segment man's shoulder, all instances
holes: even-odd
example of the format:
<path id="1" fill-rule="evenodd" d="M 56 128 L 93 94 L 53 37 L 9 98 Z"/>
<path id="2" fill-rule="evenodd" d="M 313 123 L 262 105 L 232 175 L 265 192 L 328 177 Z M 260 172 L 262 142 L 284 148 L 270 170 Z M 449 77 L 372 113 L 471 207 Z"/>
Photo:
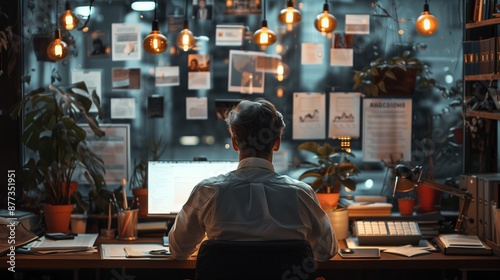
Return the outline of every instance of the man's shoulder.
<path id="1" fill-rule="evenodd" d="M 306 183 L 293 178 L 287 175 L 280 175 L 279 178 L 281 183 L 282 183 L 297 189 L 299 190 L 308 192 L 312 190 L 312 188 Z"/>

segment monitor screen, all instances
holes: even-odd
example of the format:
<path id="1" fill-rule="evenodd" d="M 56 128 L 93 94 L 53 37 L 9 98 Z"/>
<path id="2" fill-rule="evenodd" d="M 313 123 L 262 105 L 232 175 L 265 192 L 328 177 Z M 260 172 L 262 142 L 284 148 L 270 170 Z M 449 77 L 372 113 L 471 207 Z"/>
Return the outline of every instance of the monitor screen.
<path id="1" fill-rule="evenodd" d="M 204 179 L 226 173 L 237 169 L 238 162 L 219 161 L 148 161 L 148 215 L 156 215 L 175 214 L 179 212 L 187 200 L 194 186 Z"/>

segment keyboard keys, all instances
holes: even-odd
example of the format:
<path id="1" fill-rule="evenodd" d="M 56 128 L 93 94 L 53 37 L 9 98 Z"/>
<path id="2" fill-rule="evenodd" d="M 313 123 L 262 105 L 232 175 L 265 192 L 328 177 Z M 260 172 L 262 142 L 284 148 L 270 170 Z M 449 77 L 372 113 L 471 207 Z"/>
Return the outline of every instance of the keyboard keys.
<path id="1" fill-rule="evenodd" d="M 410 244 L 417 245 L 422 237 L 417 223 L 412 221 L 356 221 L 355 224 L 356 235 L 358 238 L 359 245 L 384 245 L 397 246 Z"/>

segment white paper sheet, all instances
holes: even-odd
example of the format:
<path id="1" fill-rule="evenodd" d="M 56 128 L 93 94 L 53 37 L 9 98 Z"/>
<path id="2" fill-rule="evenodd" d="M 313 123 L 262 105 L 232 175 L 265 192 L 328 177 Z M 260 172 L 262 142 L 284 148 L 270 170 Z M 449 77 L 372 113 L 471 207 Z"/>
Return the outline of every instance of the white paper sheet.
<path id="1" fill-rule="evenodd" d="M 325 128 L 326 117 L 325 116 L 326 99 L 324 93 L 294 93 L 293 104 L 293 139 L 323 139 L 326 137 Z"/>
<path id="2" fill-rule="evenodd" d="M 337 138 L 343 136 L 349 136 L 352 138 L 358 138 L 360 131 L 360 107 L 361 93 L 330 93 L 329 132 L 329 138 Z"/>
<path id="3" fill-rule="evenodd" d="M 216 25 L 216 38 L 215 42 L 216 46 L 242 46 L 243 37 L 244 25 Z"/>
<path id="4" fill-rule="evenodd" d="M 370 34 L 370 17 L 371 16 L 367 15 L 346 14 L 345 32 L 351 34 Z"/>
<path id="5" fill-rule="evenodd" d="M 111 116 L 112 119 L 134 119 L 136 116 L 136 109 L 135 98 L 111 98 L 110 102 Z"/>
<path id="6" fill-rule="evenodd" d="M 208 119 L 208 105 L 207 97 L 187 97 L 186 100 L 186 119 L 193 119 L 191 120 L 199 119 L 197 120 L 204 119 Z"/>
<path id="7" fill-rule="evenodd" d="M 142 43 L 140 31 L 140 24 L 128 24 L 112 23 L 112 61 L 141 60 L 142 47 Z"/>
<path id="8" fill-rule="evenodd" d="M 301 64 L 305 65 L 312 64 L 322 64 L 325 54 L 324 48 L 323 44 L 306 43 L 302 43 L 301 54 Z"/>
<path id="9" fill-rule="evenodd" d="M 180 84 L 179 71 L 179 67 L 177 66 L 171 66 L 169 67 L 155 67 L 155 85 L 158 87 L 177 86 Z"/>

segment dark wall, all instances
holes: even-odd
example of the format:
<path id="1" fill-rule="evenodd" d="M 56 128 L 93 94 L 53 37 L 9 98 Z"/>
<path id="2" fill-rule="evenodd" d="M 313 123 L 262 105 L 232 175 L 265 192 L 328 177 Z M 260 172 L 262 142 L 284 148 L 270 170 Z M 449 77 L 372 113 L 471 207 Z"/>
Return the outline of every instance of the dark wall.
<path id="1" fill-rule="evenodd" d="M 5 31 L 7 27 L 11 27 L 14 34 L 13 37 L 8 39 L 7 49 L 0 47 L 0 83 L 0 133 L 2 134 L 0 138 L 0 176 L 1 180 L 0 187 L 0 208 L 4 208 L 7 206 L 8 174 L 15 173 L 17 177 L 19 174 L 18 169 L 20 161 L 20 146 L 19 133 L 20 131 L 18 121 L 12 119 L 9 115 L 10 108 L 18 101 L 21 95 L 21 53 L 20 44 L 19 5 L 18 1 L 3 1 L 0 5 L 0 31 Z M 21 190 L 20 185 L 16 183 L 17 197 L 19 197 Z M 10 202 L 16 202 L 11 199 Z M 15 182 L 19 181 L 18 177 Z"/>

